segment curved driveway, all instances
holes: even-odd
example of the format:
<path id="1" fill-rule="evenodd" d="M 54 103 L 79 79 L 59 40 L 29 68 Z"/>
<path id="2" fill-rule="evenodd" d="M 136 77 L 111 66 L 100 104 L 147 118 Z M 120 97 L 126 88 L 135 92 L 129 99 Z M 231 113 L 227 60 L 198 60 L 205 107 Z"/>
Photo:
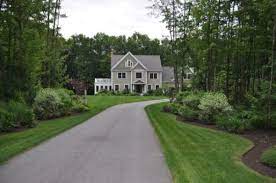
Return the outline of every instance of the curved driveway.
<path id="1" fill-rule="evenodd" d="M 151 101 L 119 105 L 108 109 L 92 118 L 86 122 L 14 158 L 4 165 L 0 166 L 0 183 L 170 183 L 171 179 L 156 137 L 144 110 L 145 105 L 156 103 L 161 101 Z"/>

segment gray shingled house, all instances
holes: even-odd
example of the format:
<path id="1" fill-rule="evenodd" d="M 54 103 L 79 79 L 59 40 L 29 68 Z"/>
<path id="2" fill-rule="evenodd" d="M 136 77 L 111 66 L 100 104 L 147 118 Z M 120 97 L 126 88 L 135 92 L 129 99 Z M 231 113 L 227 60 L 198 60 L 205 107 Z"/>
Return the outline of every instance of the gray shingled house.
<path id="1" fill-rule="evenodd" d="M 118 91 L 129 90 L 130 92 L 145 93 L 150 90 L 155 90 L 163 87 L 163 82 L 173 85 L 174 81 L 174 77 L 173 70 L 169 67 L 162 67 L 161 62 L 160 56 L 154 55 L 134 55 L 129 52 L 125 55 L 111 55 L 111 78 L 95 78 L 95 94 L 102 90 L 111 90 Z"/>

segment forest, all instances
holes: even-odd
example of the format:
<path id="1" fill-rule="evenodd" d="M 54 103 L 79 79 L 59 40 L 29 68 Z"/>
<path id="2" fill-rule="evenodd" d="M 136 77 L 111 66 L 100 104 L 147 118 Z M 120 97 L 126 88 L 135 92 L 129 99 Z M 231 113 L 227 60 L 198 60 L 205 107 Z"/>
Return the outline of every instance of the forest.
<path id="1" fill-rule="evenodd" d="M 226 95 L 230 103 L 261 110 L 266 117 L 267 127 L 271 127 L 272 122 L 275 117 L 275 92 L 276 28 L 276 0 L 152 0 L 152 7 L 147 7 L 152 16 L 161 17 L 166 25 L 170 36 L 161 40 L 149 38 L 146 34 L 135 33 L 129 37 L 123 36 L 110 36 L 100 32 L 91 38 L 84 35 L 74 35 L 68 39 L 64 38 L 60 32 L 60 19 L 67 17 L 61 13 L 62 0 L 16 0 L 12 1 L 6 0 L 0 0 L 0 7 L 0 100 L 3 106 L 11 101 L 20 102 L 29 107 L 33 106 L 40 91 L 44 88 L 62 88 L 67 87 L 70 80 L 75 80 L 83 82 L 90 88 L 89 92 L 92 93 L 94 78 L 99 77 L 109 77 L 110 71 L 110 61 L 111 51 L 115 54 L 124 54 L 130 50 L 133 54 L 161 55 L 163 65 L 174 66 L 175 76 L 175 91 L 191 90 L 221 92 Z M 195 68 L 195 75 L 192 80 L 192 88 L 188 90 L 183 81 L 184 69 L 187 65 Z"/>

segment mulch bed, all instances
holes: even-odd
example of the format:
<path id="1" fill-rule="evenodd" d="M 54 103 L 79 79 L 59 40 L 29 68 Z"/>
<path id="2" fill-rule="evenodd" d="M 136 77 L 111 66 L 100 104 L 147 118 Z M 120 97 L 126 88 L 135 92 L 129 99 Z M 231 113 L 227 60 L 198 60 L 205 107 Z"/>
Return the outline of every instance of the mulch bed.
<path id="1" fill-rule="evenodd" d="M 250 140 L 254 143 L 254 147 L 249 150 L 248 152 L 243 155 L 242 160 L 244 164 L 258 172 L 263 175 L 268 176 L 275 178 L 276 178 L 276 168 L 273 168 L 262 164 L 260 158 L 263 152 L 269 148 L 276 145 L 276 131 L 274 130 L 255 130 L 253 131 L 247 131 L 244 133 L 238 135 L 240 136 Z M 194 125 L 206 128 L 222 131 L 223 130 L 218 129 L 215 125 L 209 124 L 205 124 L 198 120 L 192 120 L 192 122 L 186 122 L 188 121 L 179 116 L 177 116 L 177 120 L 183 122 Z"/>

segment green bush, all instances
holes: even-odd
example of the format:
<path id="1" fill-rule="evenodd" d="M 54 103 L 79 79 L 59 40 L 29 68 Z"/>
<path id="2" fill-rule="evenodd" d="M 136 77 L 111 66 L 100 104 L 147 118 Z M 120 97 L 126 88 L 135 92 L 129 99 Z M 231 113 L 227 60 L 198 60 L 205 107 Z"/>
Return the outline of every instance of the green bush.
<path id="1" fill-rule="evenodd" d="M 258 113 L 254 111 L 249 111 L 243 110 L 239 112 L 237 110 L 236 112 L 240 119 L 243 119 L 241 120 L 245 121 L 252 126 L 252 128 L 258 129 L 261 128 L 265 128 L 265 117 L 262 113 Z"/>
<path id="2" fill-rule="evenodd" d="M 35 126 L 34 115 L 33 111 L 25 104 L 14 101 L 10 101 L 7 106 L 7 110 L 9 113 L 13 115 L 13 119 L 16 126 L 21 127 L 33 127 Z"/>
<path id="3" fill-rule="evenodd" d="M 197 112 L 193 110 L 189 107 L 185 105 L 183 105 L 179 107 L 178 110 L 178 115 L 179 115 L 184 118 L 188 120 L 194 120 L 198 118 L 198 114 Z"/>
<path id="4" fill-rule="evenodd" d="M 199 94 L 191 93 L 191 94 L 182 99 L 183 104 L 189 107 L 194 110 L 199 110 L 198 105 L 199 107 L 201 96 Z"/>
<path id="5" fill-rule="evenodd" d="M 35 126 L 34 115 L 33 111 L 29 108 L 26 104 L 15 101 L 11 101 L 7 103 L 1 103 L 0 108 L 0 131 L 4 132 L 8 132 L 12 131 L 16 128 L 25 127 L 33 127 Z"/>
<path id="6" fill-rule="evenodd" d="M 33 106 L 34 111 L 37 119 L 42 120 L 46 119 L 50 119 L 61 116 L 62 115 L 63 105 L 61 98 L 56 90 L 48 88 L 46 89 L 42 89 L 40 90 L 35 98 Z"/>
<path id="7" fill-rule="evenodd" d="M 165 91 L 164 93 L 163 89 L 159 88 L 160 89 L 152 90 L 148 90 L 146 94 L 143 95 L 145 96 L 164 96 L 165 95 Z"/>
<path id="8" fill-rule="evenodd" d="M 38 93 L 34 101 L 33 108 L 37 119 L 41 120 L 50 119 L 67 115 L 73 112 L 80 112 L 87 109 L 82 103 L 80 99 L 74 96 L 69 90 L 61 89 L 52 89 L 49 88 L 45 89 L 41 89 Z"/>
<path id="9" fill-rule="evenodd" d="M 223 130 L 234 133 L 242 133 L 246 130 L 251 129 L 251 125 L 249 120 L 245 120 L 241 118 L 237 115 L 233 114 L 229 115 L 220 115 L 216 116 L 216 123 L 217 127 Z"/>
<path id="10" fill-rule="evenodd" d="M 14 119 L 14 116 L 10 113 L 5 110 L 0 108 L 0 131 L 3 132 L 8 132 L 13 130 L 16 126 Z"/>
<path id="11" fill-rule="evenodd" d="M 204 96 L 200 99 L 200 103 L 198 107 L 200 110 L 200 119 L 203 120 L 210 122 L 213 122 L 215 113 L 216 114 L 226 114 L 232 111 L 232 107 L 231 106 L 228 102 L 227 97 L 222 93 L 207 93 L 203 95 Z"/>
<path id="12" fill-rule="evenodd" d="M 263 153 L 261 157 L 261 162 L 271 167 L 272 167 L 276 168 L 276 146 L 272 148 L 271 148 Z"/>
<path id="13" fill-rule="evenodd" d="M 176 102 L 183 104 L 181 103 L 183 103 L 183 99 L 184 99 L 188 96 L 192 94 L 192 92 L 186 91 L 185 92 L 181 92 L 176 95 Z"/>
<path id="14" fill-rule="evenodd" d="M 163 108 L 164 113 L 165 112 L 169 112 L 174 114 L 178 114 L 178 111 L 181 106 L 181 105 L 174 103 L 170 103 L 166 104 Z"/>
<path id="15" fill-rule="evenodd" d="M 110 96 L 115 95 L 115 93 L 112 89 L 112 91 L 104 90 L 99 91 L 96 95 L 101 96 Z"/>

